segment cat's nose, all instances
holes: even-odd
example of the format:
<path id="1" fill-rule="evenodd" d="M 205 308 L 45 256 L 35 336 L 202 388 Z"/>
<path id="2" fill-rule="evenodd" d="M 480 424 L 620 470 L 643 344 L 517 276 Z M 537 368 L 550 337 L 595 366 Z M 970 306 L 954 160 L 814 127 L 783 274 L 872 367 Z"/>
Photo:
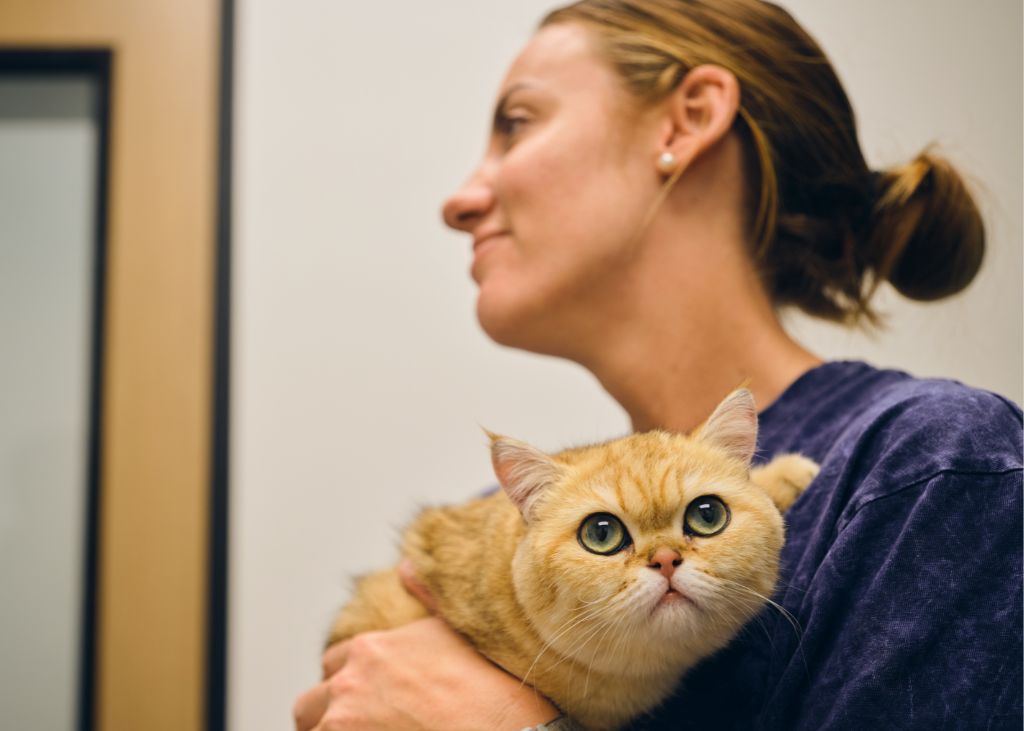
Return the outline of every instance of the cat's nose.
<path id="1" fill-rule="evenodd" d="M 670 580 L 674 571 L 682 562 L 681 555 L 676 550 L 665 547 L 662 547 L 657 549 L 651 557 L 648 567 L 657 570 Z"/>

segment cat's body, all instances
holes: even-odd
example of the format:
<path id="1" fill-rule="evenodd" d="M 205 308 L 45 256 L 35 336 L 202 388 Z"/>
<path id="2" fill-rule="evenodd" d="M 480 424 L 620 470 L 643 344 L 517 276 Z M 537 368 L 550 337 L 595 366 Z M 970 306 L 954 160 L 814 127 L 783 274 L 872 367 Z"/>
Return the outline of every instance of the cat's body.
<path id="1" fill-rule="evenodd" d="M 425 510 L 407 529 L 402 551 L 436 599 L 438 612 L 491 660 L 536 688 L 587 729 L 614 729 L 663 700 L 690 666 L 725 645 L 760 608 L 774 587 L 783 534 L 781 514 L 816 474 L 815 464 L 791 454 L 760 468 L 747 469 L 756 431 L 744 433 L 753 413 L 748 393 L 740 405 L 726 401 L 696 437 L 653 432 L 548 456 L 514 440 L 493 437 L 495 469 L 504 490 L 462 505 Z M 332 628 L 330 643 L 364 631 L 394 627 L 427 615 L 427 609 L 403 589 L 395 569 L 366 576 Z M 608 553 L 593 552 L 615 544 L 616 517 L 628 542 Z M 727 507 L 723 525 L 713 534 L 694 533 L 690 524 L 703 530 L 723 521 L 715 501 Z"/>

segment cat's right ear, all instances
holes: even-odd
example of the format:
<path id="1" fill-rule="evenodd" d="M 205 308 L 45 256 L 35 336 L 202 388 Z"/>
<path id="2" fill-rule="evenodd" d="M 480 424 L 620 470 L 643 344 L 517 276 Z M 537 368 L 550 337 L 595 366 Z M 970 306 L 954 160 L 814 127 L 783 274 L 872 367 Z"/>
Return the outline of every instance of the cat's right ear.
<path id="1" fill-rule="evenodd" d="M 542 493 L 562 476 L 562 468 L 548 455 L 524 442 L 495 434 L 485 430 L 491 442 L 492 462 L 495 474 L 502 488 L 508 497 L 519 510 L 525 520 L 529 523 L 532 517 L 533 507 Z"/>

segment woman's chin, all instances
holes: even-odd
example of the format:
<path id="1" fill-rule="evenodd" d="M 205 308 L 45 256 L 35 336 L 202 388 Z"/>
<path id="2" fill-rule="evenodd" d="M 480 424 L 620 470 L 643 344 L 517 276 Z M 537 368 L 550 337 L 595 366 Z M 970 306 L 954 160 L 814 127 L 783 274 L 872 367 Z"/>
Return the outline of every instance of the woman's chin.
<path id="1" fill-rule="evenodd" d="M 511 347 L 520 347 L 520 341 L 523 335 L 522 323 L 509 312 L 509 308 L 500 306 L 482 292 L 478 297 L 476 309 L 477 318 L 481 327 L 490 339 L 499 344 Z"/>
<path id="2" fill-rule="evenodd" d="M 500 345 L 533 351 L 537 351 L 543 341 L 542 334 L 539 330 L 545 318 L 539 316 L 538 308 L 529 306 L 503 294 L 497 287 L 488 288 L 488 282 L 484 282 L 478 294 L 476 309 L 477 318 L 480 325 L 489 338 Z"/>

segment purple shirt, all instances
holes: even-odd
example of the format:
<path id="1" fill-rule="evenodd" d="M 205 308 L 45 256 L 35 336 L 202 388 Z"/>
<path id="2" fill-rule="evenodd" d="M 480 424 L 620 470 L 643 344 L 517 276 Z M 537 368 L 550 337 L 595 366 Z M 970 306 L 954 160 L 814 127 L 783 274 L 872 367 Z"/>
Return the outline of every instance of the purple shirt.
<path id="1" fill-rule="evenodd" d="M 758 461 L 796 450 L 821 463 L 821 474 L 786 514 L 787 538 L 782 557 L 782 573 L 775 598 L 799 623 L 800 633 L 777 611 L 765 609 L 728 647 L 689 672 L 677 694 L 651 716 L 634 722 L 633 729 L 778 729 L 786 731 L 832 729 L 1022 729 L 1022 409 L 1005 398 L 952 381 L 917 379 L 898 371 L 877 369 L 860 362 L 831 362 L 807 372 L 760 416 Z"/>

